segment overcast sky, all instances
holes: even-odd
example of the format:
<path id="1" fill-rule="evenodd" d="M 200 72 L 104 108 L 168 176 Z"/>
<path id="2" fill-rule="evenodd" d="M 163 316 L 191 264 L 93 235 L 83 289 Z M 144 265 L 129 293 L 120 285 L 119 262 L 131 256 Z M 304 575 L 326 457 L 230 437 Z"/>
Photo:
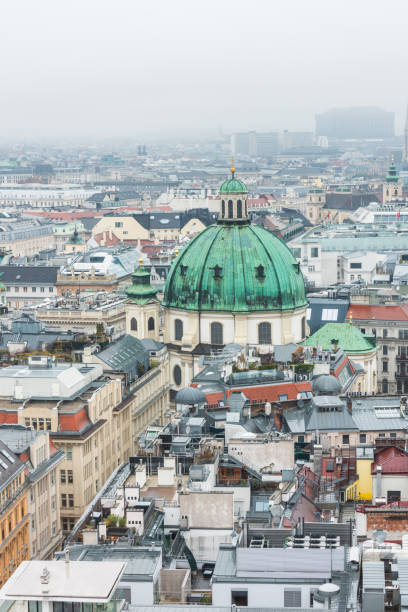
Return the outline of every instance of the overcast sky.
<path id="1" fill-rule="evenodd" d="M 314 113 L 334 106 L 375 105 L 397 112 L 396 132 L 401 132 L 408 95 L 407 76 L 407 28 L 408 4 L 405 0 L 222 0 L 14 0 L 2 2 L 0 25 L 1 94 L 0 99 L 0 137 L 65 136 L 116 137 L 214 135 L 220 126 L 225 132 L 253 129 L 314 129 Z"/>

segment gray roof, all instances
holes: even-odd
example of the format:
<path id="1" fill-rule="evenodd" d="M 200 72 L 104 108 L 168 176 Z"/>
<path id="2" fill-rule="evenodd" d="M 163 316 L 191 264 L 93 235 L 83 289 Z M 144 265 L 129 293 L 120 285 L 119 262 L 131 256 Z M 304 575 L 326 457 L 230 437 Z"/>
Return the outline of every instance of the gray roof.
<path id="1" fill-rule="evenodd" d="M 363 561 L 363 591 L 367 589 L 380 589 L 382 588 L 385 592 L 385 576 L 384 563 L 381 561 Z"/>
<path id="2" fill-rule="evenodd" d="M 353 419 L 360 430 L 365 431 L 401 430 L 408 429 L 408 419 L 401 416 L 395 416 L 397 413 L 397 409 L 393 410 L 384 408 L 376 411 L 373 407 L 369 407 L 356 409 L 353 403 Z M 377 398 L 379 407 L 381 407 L 381 397 Z M 378 416 L 383 412 L 384 412 L 384 416 Z M 387 412 L 390 412 L 390 416 L 387 416 Z"/>
<path id="3" fill-rule="evenodd" d="M 13 424 L 2 424 L 0 427 L 0 440 L 7 445 L 10 450 L 18 454 L 26 450 L 35 439 L 44 432 L 33 430 L 30 428 L 23 425 Z"/>
<path id="4" fill-rule="evenodd" d="M 133 580 L 142 580 L 151 581 L 158 564 L 161 566 L 161 552 L 158 550 L 152 550 L 141 548 L 127 548 L 129 547 L 95 545 L 95 546 L 79 546 L 70 547 L 70 557 L 72 560 L 85 561 L 119 561 L 126 562 L 126 566 L 124 571 L 124 575 L 131 576 Z M 63 558 L 64 552 L 56 553 L 56 557 Z"/>
<path id="5" fill-rule="evenodd" d="M 312 410 L 309 413 L 306 422 L 306 431 L 356 431 L 358 428 L 354 421 L 352 416 L 339 397 L 332 396 L 318 396 L 313 398 L 311 405 Z"/>
<path id="6" fill-rule="evenodd" d="M 108 345 L 108 347 L 100 352 L 96 356 L 114 370 L 128 372 L 133 372 L 139 363 L 143 364 L 146 368 L 148 364 L 149 355 L 147 351 L 140 340 L 132 336 L 125 334 L 116 341 Z"/>
<path id="7" fill-rule="evenodd" d="M 232 581 L 241 582 L 247 580 L 254 582 L 263 582 L 272 579 L 283 582 L 289 579 L 308 580 L 313 579 L 320 580 L 329 578 L 331 571 L 331 562 L 334 571 L 344 571 L 344 548 L 332 549 L 302 549 L 280 548 L 267 549 L 234 548 L 221 545 L 219 551 L 213 576 L 213 582 L 228 582 Z"/>
<path id="8" fill-rule="evenodd" d="M 54 266 L 13 266 L 0 266 L 0 277 L 2 282 L 6 285 L 20 285 L 24 284 L 31 285 L 55 285 L 59 268 Z"/>
<path id="9" fill-rule="evenodd" d="M 298 345 L 294 343 L 290 343 L 285 345 L 274 345 L 274 361 L 281 363 L 287 363 L 292 361 L 292 356 L 294 352 L 298 349 Z"/>
<path id="10" fill-rule="evenodd" d="M 10 480 L 14 478 L 17 474 L 23 470 L 24 466 L 23 462 L 12 452 L 4 442 L 0 438 L 0 489 L 1 489 L 8 484 Z"/>

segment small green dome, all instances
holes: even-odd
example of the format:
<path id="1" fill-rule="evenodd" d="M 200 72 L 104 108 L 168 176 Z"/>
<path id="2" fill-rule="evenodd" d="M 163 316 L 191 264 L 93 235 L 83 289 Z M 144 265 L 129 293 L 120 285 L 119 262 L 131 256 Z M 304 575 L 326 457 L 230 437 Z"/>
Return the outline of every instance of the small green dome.
<path id="1" fill-rule="evenodd" d="M 143 305 L 156 298 L 157 291 L 151 286 L 150 279 L 150 273 L 146 270 L 142 264 L 142 259 L 139 260 L 139 265 L 132 274 L 132 284 L 125 289 L 125 293 L 130 300 L 141 305 Z"/>
<path id="2" fill-rule="evenodd" d="M 303 277 L 295 258 L 285 243 L 265 228 L 248 224 L 216 224 L 208 227 L 195 237 L 183 250 L 173 263 L 166 282 L 163 305 L 170 308 L 179 308 L 184 310 L 205 311 L 246 312 L 257 311 L 279 311 L 290 310 L 307 306 Z"/>
<path id="3" fill-rule="evenodd" d="M 225 180 L 222 184 L 219 191 L 220 195 L 223 194 L 247 194 L 248 192 L 247 188 L 241 180 L 236 179 L 233 174 L 232 178 Z"/>

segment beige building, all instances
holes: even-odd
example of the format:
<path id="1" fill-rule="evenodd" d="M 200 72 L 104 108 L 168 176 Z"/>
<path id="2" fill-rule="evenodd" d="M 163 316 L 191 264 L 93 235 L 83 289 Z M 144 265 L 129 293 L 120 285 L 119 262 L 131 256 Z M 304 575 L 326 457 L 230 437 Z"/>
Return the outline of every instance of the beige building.
<path id="1" fill-rule="evenodd" d="M 108 232 L 112 231 L 122 242 L 127 241 L 148 240 L 151 238 L 148 230 L 140 223 L 136 219 L 134 215 L 110 215 L 102 217 L 93 228 L 92 235 L 96 235 L 104 232 Z"/>

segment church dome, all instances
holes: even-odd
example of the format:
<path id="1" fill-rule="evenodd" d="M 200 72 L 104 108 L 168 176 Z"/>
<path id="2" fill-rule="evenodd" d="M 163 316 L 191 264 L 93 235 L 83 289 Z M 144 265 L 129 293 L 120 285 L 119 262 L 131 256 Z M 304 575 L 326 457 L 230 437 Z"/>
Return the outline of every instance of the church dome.
<path id="1" fill-rule="evenodd" d="M 226 223 L 220 222 L 205 229 L 188 244 L 173 262 L 166 283 L 163 305 L 169 308 L 197 311 L 249 312 L 256 311 L 280 311 L 291 310 L 307 306 L 303 277 L 298 264 L 292 253 L 285 243 L 265 228 L 244 223 Z"/>
<path id="2" fill-rule="evenodd" d="M 237 179 L 233 176 L 233 177 L 224 181 L 221 186 L 219 191 L 220 195 L 231 194 L 247 194 L 248 192 L 247 188 L 241 180 Z"/>

